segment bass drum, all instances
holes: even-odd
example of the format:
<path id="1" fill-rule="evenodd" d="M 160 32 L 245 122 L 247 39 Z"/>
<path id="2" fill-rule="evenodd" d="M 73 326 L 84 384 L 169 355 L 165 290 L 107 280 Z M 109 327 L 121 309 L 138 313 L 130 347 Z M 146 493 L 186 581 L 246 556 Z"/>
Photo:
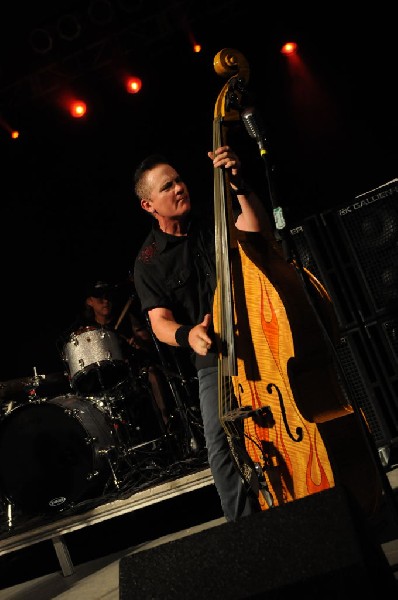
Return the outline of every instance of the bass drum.
<path id="1" fill-rule="evenodd" d="M 86 327 L 71 335 L 63 350 L 64 359 L 68 369 L 73 390 L 84 395 L 96 394 L 112 388 L 120 382 L 129 376 L 129 368 L 127 360 L 124 358 L 119 338 L 116 332 L 104 328 Z"/>
<path id="2" fill-rule="evenodd" d="M 111 462 L 115 448 L 112 426 L 108 416 L 91 403 L 72 395 L 67 395 L 49 400 L 34 402 L 16 407 L 0 421 L 0 492 L 9 502 L 29 514 L 54 512 L 68 508 L 83 500 L 100 496 L 104 491 L 111 474 Z"/>

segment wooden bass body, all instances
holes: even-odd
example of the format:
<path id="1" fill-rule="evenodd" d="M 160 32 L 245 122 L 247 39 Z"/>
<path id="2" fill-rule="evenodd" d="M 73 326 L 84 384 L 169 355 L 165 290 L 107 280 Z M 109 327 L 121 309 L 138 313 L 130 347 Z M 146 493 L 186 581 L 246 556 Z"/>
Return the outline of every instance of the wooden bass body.
<path id="1" fill-rule="evenodd" d="M 290 502 L 333 487 L 336 482 L 335 471 L 340 466 L 334 462 L 333 446 L 338 449 L 340 443 L 346 448 L 351 435 L 360 443 L 362 458 L 370 467 L 369 476 L 375 475 L 351 407 L 337 378 L 335 361 L 325 330 L 332 336 L 337 332 L 330 298 L 320 282 L 307 270 L 305 275 L 310 297 L 295 267 L 285 261 L 273 243 L 258 234 L 245 234 L 245 239 L 231 253 L 235 348 L 238 374 L 232 376 L 233 387 L 238 406 L 232 405 L 229 397 L 220 397 L 220 418 L 230 438 L 232 451 L 235 455 L 239 442 L 243 443 L 249 459 L 247 463 L 240 461 L 244 472 L 248 463 L 254 468 L 247 480 L 258 482 L 258 499 L 263 510 Z M 368 513 L 376 506 L 379 493 L 377 485 L 363 495 L 364 479 L 353 490 Z M 350 487 L 350 459 L 349 455 L 345 459 L 346 482 Z M 215 315 L 218 299 L 216 290 L 215 301 Z"/>

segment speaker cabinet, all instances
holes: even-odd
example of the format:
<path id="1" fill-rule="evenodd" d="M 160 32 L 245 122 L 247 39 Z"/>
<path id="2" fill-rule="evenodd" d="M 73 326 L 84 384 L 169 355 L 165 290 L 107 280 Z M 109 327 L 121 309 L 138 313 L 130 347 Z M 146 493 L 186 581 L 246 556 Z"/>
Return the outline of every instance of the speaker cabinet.
<path id="1" fill-rule="evenodd" d="M 308 217 L 290 230 L 297 253 L 303 264 L 313 272 L 327 288 L 334 302 L 341 327 L 346 328 L 373 318 L 397 312 L 398 306 L 398 178 L 357 197 L 352 204 L 326 211 L 317 216 Z"/>
<path id="2" fill-rule="evenodd" d="M 351 204 L 307 218 L 290 230 L 295 250 L 303 265 L 313 272 L 328 290 L 334 305 L 340 329 L 341 337 L 337 350 L 345 377 L 349 385 L 349 395 L 362 410 L 378 447 L 382 448 L 398 439 L 398 179 L 394 179 L 379 187 L 357 196 Z"/>
<path id="3" fill-rule="evenodd" d="M 355 298 L 345 280 L 344 274 L 339 268 L 339 263 L 324 231 L 324 224 L 319 216 L 314 215 L 304 220 L 290 231 L 295 250 L 303 266 L 310 270 L 326 288 L 333 301 L 334 306 L 339 325 L 341 329 L 355 326 L 358 322 L 359 317 Z"/>
<path id="4" fill-rule="evenodd" d="M 119 565 L 119 587 L 121 600 L 146 600 L 224 598 L 232 599 L 255 598 L 277 599 L 294 597 L 298 594 L 305 594 L 310 598 L 331 599 L 361 597 L 395 597 L 397 590 L 395 578 L 380 545 L 375 543 L 342 489 L 334 488 L 276 508 L 243 518 L 234 524 L 230 522 L 122 558 Z"/>
<path id="5" fill-rule="evenodd" d="M 398 435 L 398 382 L 395 368 L 392 362 L 392 356 L 383 345 L 382 330 L 380 325 L 375 323 L 368 327 L 360 328 L 354 328 L 345 332 L 342 336 L 336 350 L 347 385 L 348 396 L 352 404 L 362 411 L 376 445 L 379 449 L 389 445 Z"/>
<path id="6" fill-rule="evenodd" d="M 364 321 L 370 318 L 397 311 L 398 301 L 398 178 L 366 193 L 357 196 L 352 204 L 333 210 L 322 213 L 321 217 L 329 240 L 335 254 L 339 270 L 344 272 L 345 280 L 355 303 L 360 318 Z"/>

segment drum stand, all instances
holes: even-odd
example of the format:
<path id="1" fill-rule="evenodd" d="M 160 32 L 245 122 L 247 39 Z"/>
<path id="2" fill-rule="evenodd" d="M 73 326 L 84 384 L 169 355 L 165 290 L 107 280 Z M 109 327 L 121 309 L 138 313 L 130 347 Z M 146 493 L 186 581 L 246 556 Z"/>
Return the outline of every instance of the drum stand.
<path id="1" fill-rule="evenodd" d="M 196 456 L 204 446 L 203 426 L 201 422 L 200 411 L 196 417 L 193 411 L 183 400 L 179 389 L 183 388 L 185 397 L 189 400 L 191 395 L 189 388 L 189 380 L 183 375 L 181 366 L 176 355 L 173 355 L 173 359 L 177 372 L 174 372 L 169 369 L 169 363 L 166 359 L 165 352 L 153 332 L 148 315 L 146 313 L 146 320 L 157 352 L 161 362 L 161 369 L 166 379 L 167 384 L 174 400 L 179 421 L 182 426 L 182 438 L 177 440 L 181 448 L 182 458 L 184 459 Z M 180 385 L 177 385 L 177 380 Z"/>
<path id="2" fill-rule="evenodd" d="M 4 513 L 4 517 L 6 521 L 8 530 L 12 529 L 14 525 L 13 504 L 5 498 L 1 500 L 1 502 L 3 507 L 2 512 Z"/>

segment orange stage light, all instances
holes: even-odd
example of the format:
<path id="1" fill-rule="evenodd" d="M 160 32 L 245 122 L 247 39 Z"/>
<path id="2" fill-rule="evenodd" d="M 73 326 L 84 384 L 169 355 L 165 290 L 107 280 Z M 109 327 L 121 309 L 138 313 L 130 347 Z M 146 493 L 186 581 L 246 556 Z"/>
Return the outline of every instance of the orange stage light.
<path id="1" fill-rule="evenodd" d="M 87 111 L 87 107 L 85 102 L 80 100 L 75 100 L 70 102 L 69 107 L 69 111 L 71 115 L 75 118 L 79 118 L 83 117 L 86 113 Z"/>
<path id="2" fill-rule="evenodd" d="M 284 44 L 281 49 L 281 53 L 285 55 L 289 55 L 296 54 L 297 52 L 297 44 L 294 42 L 288 42 Z"/>
<path id="3" fill-rule="evenodd" d="M 137 93 L 141 90 L 142 86 L 142 82 L 140 78 L 136 77 L 128 77 L 126 81 L 126 86 L 127 92 L 133 94 Z"/>

